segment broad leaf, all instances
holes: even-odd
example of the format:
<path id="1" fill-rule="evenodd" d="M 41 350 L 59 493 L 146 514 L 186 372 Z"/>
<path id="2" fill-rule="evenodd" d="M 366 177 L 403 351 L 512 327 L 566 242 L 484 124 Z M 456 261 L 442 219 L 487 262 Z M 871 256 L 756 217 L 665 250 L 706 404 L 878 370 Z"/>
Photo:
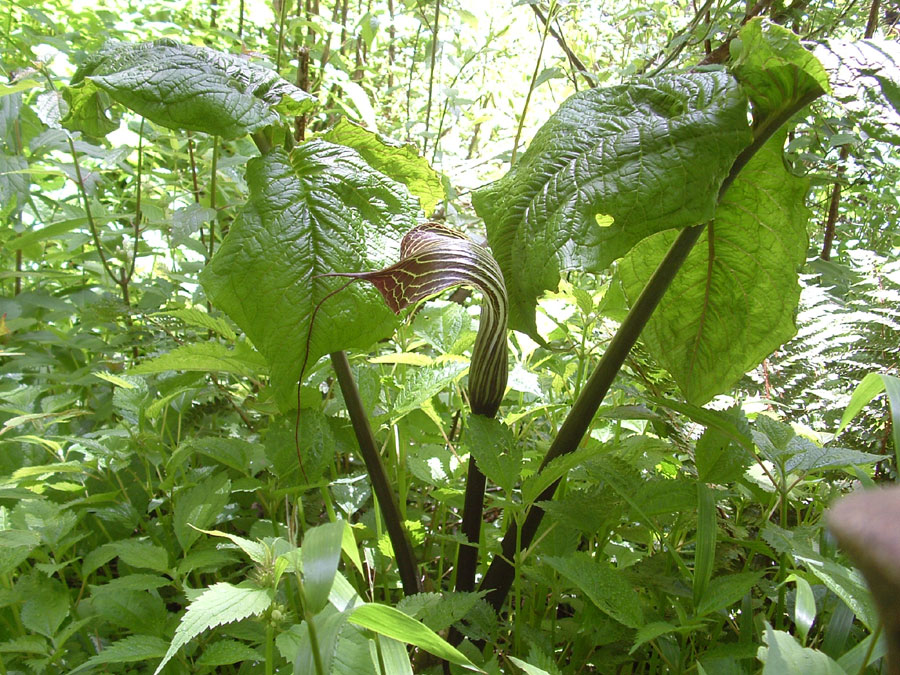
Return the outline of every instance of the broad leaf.
<path id="1" fill-rule="evenodd" d="M 83 664 L 70 673 L 73 674 L 102 665 L 117 663 L 147 662 L 164 656 L 169 643 L 160 638 L 148 635 L 131 635 L 111 644 L 102 651 L 89 659 Z"/>
<path id="2" fill-rule="evenodd" d="M 226 312 L 244 331 L 268 361 L 279 406 L 286 411 L 295 406 L 295 388 L 307 346 L 310 366 L 324 354 L 353 347 L 365 348 L 391 333 L 397 321 L 373 288 L 356 283 L 321 303 L 311 335 L 310 324 L 318 303 L 340 286 L 339 280 L 320 275 L 336 272 L 381 269 L 395 257 L 401 234 L 412 227 L 416 206 L 407 189 L 368 166 L 354 150 L 316 139 L 294 149 L 290 157 L 278 149 L 250 161 L 246 172 L 251 196 L 216 253 L 201 275 L 201 282 L 213 302 Z"/>
<path id="3" fill-rule="evenodd" d="M 173 525 L 176 537 L 183 550 L 187 552 L 191 546 L 200 536 L 200 531 L 196 528 L 204 528 L 213 523 L 227 505 L 231 495 L 231 483 L 224 471 L 204 480 L 199 484 L 180 494 L 176 500 Z"/>
<path id="4" fill-rule="evenodd" d="M 27 585 L 29 590 L 24 594 L 24 602 L 21 608 L 20 616 L 22 625 L 30 631 L 52 638 L 68 614 L 70 607 L 70 599 L 67 587 L 55 579 L 48 579 L 41 577 L 34 577 Z"/>
<path id="5" fill-rule="evenodd" d="M 161 546 L 156 545 L 145 539 L 127 539 L 106 544 L 101 548 L 111 553 L 108 560 L 115 556 L 119 557 L 121 561 L 133 567 L 152 570 L 165 573 L 169 570 L 168 559 L 168 552 Z"/>
<path id="6" fill-rule="evenodd" d="M 718 429 L 711 427 L 706 429 L 698 440 L 695 447 L 695 462 L 698 474 L 698 480 L 708 483 L 725 484 L 736 481 L 741 477 L 753 458 L 740 444 Z M 749 437 L 751 432 L 746 418 L 738 406 L 716 414 L 731 418 L 736 426 Z"/>
<path id="7" fill-rule="evenodd" d="M 314 616 L 312 620 L 315 627 L 319 656 L 325 673 L 333 673 L 332 661 L 341 650 L 342 634 L 346 626 L 350 610 L 342 611 L 337 611 L 334 607 L 328 606 Z M 297 675 L 304 675 L 308 673 L 316 673 L 316 661 L 310 636 L 308 623 L 304 621 L 296 630 L 299 635 L 296 654 L 293 659 L 293 672 Z"/>
<path id="8" fill-rule="evenodd" d="M 778 118 L 799 102 L 830 91 L 827 73 L 816 57 L 801 45 L 797 36 L 789 30 L 779 25 L 757 18 L 747 23 L 741 30 L 738 36 L 731 44 L 733 62 L 732 70 L 745 89 L 754 106 L 754 121 L 757 126 L 768 122 L 779 123 L 786 121 Z"/>
<path id="9" fill-rule="evenodd" d="M 275 71 L 241 57 L 206 48 L 183 44 L 170 39 L 161 39 L 153 42 L 137 44 L 110 42 L 89 57 L 76 73 L 66 94 L 71 109 L 63 123 L 70 128 L 78 128 L 92 135 L 104 135 L 113 125 L 108 119 L 103 123 L 105 106 L 101 92 L 152 121 L 171 129 L 199 131 L 227 138 L 237 138 L 278 122 L 280 113 L 287 115 L 301 115 L 314 107 L 313 97 L 279 77 Z M 87 126 L 86 120 L 101 120 Z"/>
<path id="10" fill-rule="evenodd" d="M 236 640 L 227 639 L 214 642 L 204 649 L 203 653 L 196 662 L 198 666 L 214 667 L 244 662 L 260 662 L 264 660 L 260 653 L 243 643 Z"/>
<path id="11" fill-rule="evenodd" d="M 680 228 L 709 220 L 714 214 L 718 190 L 738 153 L 750 142 L 745 99 L 734 80 L 723 72 L 657 76 L 606 89 L 592 89 L 572 96 L 543 126 L 519 161 L 504 178 L 476 192 L 472 199 L 478 213 L 486 222 L 490 244 L 503 272 L 510 298 L 510 326 L 535 335 L 534 309 L 537 297 L 545 290 L 557 288 L 561 271 L 570 267 L 598 273 L 648 235 L 670 228 Z"/>
<path id="12" fill-rule="evenodd" d="M 173 639 L 165 656 L 154 672 L 156 675 L 181 647 L 194 637 L 211 628 L 261 614 L 272 604 L 272 589 L 261 588 L 248 581 L 237 586 L 223 582 L 217 583 L 207 589 L 195 600 L 190 604 L 176 631 Z"/>
<path id="13" fill-rule="evenodd" d="M 513 488 L 518 479 L 522 466 L 522 448 L 516 441 L 509 427 L 499 421 L 480 415 L 470 415 L 468 419 L 464 439 L 466 447 L 475 459 L 480 470 L 494 483 L 502 488 L 507 494 L 511 494 Z"/>
<path id="14" fill-rule="evenodd" d="M 860 572 L 835 562 L 816 551 L 808 538 L 781 528 L 771 523 L 767 523 L 761 534 L 764 540 L 778 553 L 790 555 L 798 564 L 802 564 L 808 571 L 819 579 L 827 588 L 844 601 L 862 623 L 870 630 L 874 630 L 878 620 L 872 597 Z"/>
<path id="15" fill-rule="evenodd" d="M 699 406 L 732 387 L 740 378 L 796 333 L 794 319 L 800 292 L 797 274 L 805 259 L 808 239 L 805 227 L 810 213 L 803 204 L 809 181 L 789 175 L 783 165 L 782 152 L 786 131 L 779 132 L 756 154 L 724 196 L 716 216 L 689 255 L 642 333 L 642 339 L 659 363 L 672 374 L 687 399 Z M 619 272 L 627 297 L 633 303 L 678 234 L 671 230 L 654 236 L 638 244 L 620 264 Z"/>
<path id="16" fill-rule="evenodd" d="M 724 609 L 737 602 L 753 588 L 759 580 L 761 575 L 753 572 L 746 572 L 716 577 L 712 579 L 707 587 L 703 596 L 696 608 L 696 616 L 703 616 L 712 612 Z"/>
<path id="17" fill-rule="evenodd" d="M 432 630 L 437 631 L 445 630 L 468 614 L 476 605 L 479 601 L 481 594 L 473 592 L 447 592 L 440 593 L 420 593 L 403 598 L 397 605 L 397 609 L 421 621 Z"/>
<path id="18" fill-rule="evenodd" d="M 171 351 L 160 356 L 144 361 L 128 371 L 128 374 L 149 374 L 177 370 L 181 371 L 226 372 L 245 377 L 257 377 L 267 370 L 266 362 L 252 347 L 244 342 L 236 343 L 234 349 L 229 349 L 225 345 L 214 342 L 193 342 L 176 347 Z"/>
<path id="19" fill-rule="evenodd" d="M 340 520 L 312 528 L 305 534 L 301 547 L 301 557 L 303 568 L 303 588 L 309 612 L 314 614 L 319 612 L 326 606 L 340 558 L 343 536 L 346 526 L 345 522 Z"/>
<path id="20" fill-rule="evenodd" d="M 323 134 L 322 138 L 333 143 L 350 147 L 358 151 L 370 166 L 408 187 L 411 193 L 418 198 L 426 216 L 430 216 L 439 202 L 444 198 L 444 189 L 439 175 L 419 153 L 418 148 L 412 143 L 402 144 L 379 135 L 342 117 L 335 126 Z"/>
<path id="21" fill-rule="evenodd" d="M 643 625 L 643 614 L 639 597 L 621 572 L 604 562 L 595 561 L 587 552 L 577 552 L 567 557 L 548 557 L 544 559 L 550 566 L 582 591 L 602 611 L 613 619 L 631 628 L 638 628 Z"/>
<path id="22" fill-rule="evenodd" d="M 788 673 L 804 673 L 804 675 L 846 675 L 846 671 L 824 653 L 814 649 L 802 647 L 790 633 L 775 630 L 766 622 L 765 641 L 768 647 L 760 647 L 758 657 L 765 665 L 762 675 L 782 675 Z"/>

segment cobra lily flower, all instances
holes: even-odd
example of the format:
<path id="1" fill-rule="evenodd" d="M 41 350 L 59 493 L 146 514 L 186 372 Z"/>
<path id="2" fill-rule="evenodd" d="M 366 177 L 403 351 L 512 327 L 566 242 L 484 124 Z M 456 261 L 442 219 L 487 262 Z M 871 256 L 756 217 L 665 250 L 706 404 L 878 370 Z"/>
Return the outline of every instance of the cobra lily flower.
<path id="1" fill-rule="evenodd" d="M 483 293 L 479 328 L 471 360 L 468 391 L 472 412 L 490 417 L 495 415 L 504 395 L 508 377 L 506 332 L 508 308 L 506 288 L 499 266 L 487 248 L 475 243 L 464 235 L 437 223 L 430 222 L 415 227 L 402 238 L 400 250 L 400 260 L 395 264 L 379 271 L 360 273 L 334 273 L 330 275 L 367 280 L 376 287 L 392 310 L 397 313 L 412 304 L 455 286 L 464 285 L 472 286 Z"/>

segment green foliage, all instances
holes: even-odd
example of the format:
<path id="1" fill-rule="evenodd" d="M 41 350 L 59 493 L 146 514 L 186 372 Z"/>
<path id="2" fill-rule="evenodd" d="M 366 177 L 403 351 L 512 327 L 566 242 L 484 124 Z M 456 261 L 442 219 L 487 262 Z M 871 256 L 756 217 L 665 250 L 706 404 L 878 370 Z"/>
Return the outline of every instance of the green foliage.
<path id="1" fill-rule="evenodd" d="M 321 275 L 344 271 L 385 267 L 402 234 L 413 225 L 414 204 L 406 188 L 371 168 L 354 150 L 322 141 L 311 141 L 290 153 L 274 150 L 248 164 L 250 197 L 224 243 L 200 277 L 208 294 L 246 333 L 269 363 L 278 404 L 285 411 L 297 404 L 293 393 L 307 348 L 310 366 L 325 354 L 348 348 L 369 346 L 373 339 L 388 336 L 396 324 L 392 314 L 373 291 L 358 284 L 326 300 L 339 284 Z M 317 305 L 320 309 L 312 327 Z"/>
<path id="2" fill-rule="evenodd" d="M 110 43 L 90 56 L 72 78 L 72 88 L 67 98 L 70 107 L 68 126 L 94 136 L 98 130 L 110 131 L 117 126 L 105 118 L 101 92 L 143 116 L 165 127 L 203 132 L 229 139 L 243 136 L 278 122 L 278 113 L 297 116 L 313 108 L 314 100 L 309 94 L 285 81 L 271 70 L 238 57 L 207 48 L 181 44 L 169 38 L 146 44 Z"/>
<path id="3" fill-rule="evenodd" d="M 806 226 L 809 214 L 802 201 L 808 182 L 791 176 L 785 169 L 781 156 L 786 136 L 783 131 L 770 140 L 753 158 L 722 199 L 715 216 L 674 281 L 658 311 L 654 313 L 641 338 L 653 355 L 673 376 L 687 399 L 700 405 L 733 387 L 745 373 L 796 333 L 794 318 L 800 291 L 796 276 L 805 258 L 807 246 Z M 633 303 L 676 236 L 671 233 L 661 233 L 638 244 L 621 263 L 619 271 L 627 296 Z"/>
<path id="4" fill-rule="evenodd" d="M 705 222 L 713 216 L 719 187 L 738 153 L 750 142 L 744 97 L 734 80 L 721 72 L 687 75 L 669 75 L 612 88 L 588 90 L 571 98 L 545 123 L 521 159 L 504 178 L 477 192 L 473 200 L 477 211 L 484 218 L 491 246 L 508 283 L 511 327 L 535 334 L 534 307 L 541 292 L 557 288 L 561 272 L 574 267 L 599 273 L 643 238 L 662 230 Z"/>
<path id="5" fill-rule="evenodd" d="M 824 531 L 823 512 L 842 493 L 896 477 L 900 279 L 897 271 L 896 42 L 860 40 L 869 4 L 818 4 L 813 14 L 779 2 L 750 9 L 768 14 L 745 22 L 746 7 L 620 1 L 480 6 L 477 15 L 460 3 L 208 4 L 149 3 L 122 10 L 12 2 L 2 22 L 0 112 L 0 670 L 6 672 L 397 674 L 456 672 L 563 674 L 584 672 L 879 673 L 887 650 L 865 582 Z M 400 270 L 421 285 L 406 293 L 400 320 L 368 284 L 342 286 L 337 274 L 384 279 Z M 496 418 L 478 414 L 476 354 L 485 346 L 508 383 L 492 392 Z M 840 187 L 832 260 L 811 259 L 821 244 L 836 182 Z M 401 260 L 401 239 L 407 232 L 445 233 L 439 244 Z M 478 590 L 453 591 L 462 551 L 474 552 Z M 654 311 L 634 310 L 652 278 L 675 277 Z M 510 293 L 513 334 L 488 323 L 504 282 Z M 659 262 L 697 226 L 707 226 L 677 270 Z M 485 507 L 476 543 L 459 524 L 472 503 Z M 437 297 L 479 269 L 497 283 Z M 510 564 L 508 597 L 490 581 L 497 560 Z M 616 352 L 615 377 L 600 395 L 593 383 Z M 472 459 L 488 478 L 487 492 L 469 491 Z M 319 359 L 350 348 L 348 375 Z M 568 451 L 547 460 L 563 438 Z"/>

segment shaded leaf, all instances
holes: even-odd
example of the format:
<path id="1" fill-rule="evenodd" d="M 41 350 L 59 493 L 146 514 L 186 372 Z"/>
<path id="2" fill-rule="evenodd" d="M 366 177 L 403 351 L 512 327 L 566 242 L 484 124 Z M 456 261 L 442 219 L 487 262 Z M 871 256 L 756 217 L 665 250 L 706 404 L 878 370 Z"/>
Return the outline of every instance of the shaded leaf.
<path id="1" fill-rule="evenodd" d="M 760 647 L 758 657 L 765 665 L 762 675 L 783 675 L 787 673 L 802 673 L 806 675 L 846 675 L 846 671 L 824 653 L 810 648 L 805 648 L 798 644 L 794 637 L 788 633 L 775 630 L 766 622 L 765 641 L 768 647 Z"/>
<path id="2" fill-rule="evenodd" d="M 854 612 L 859 620 L 870 630 L 874 630 L 878 620 L 872 598 L 861 574 L 856 570 L 840 564 L 822 555 L 814 549 L 808 538 L 797 535 L 791 531 L 783 529 L 772 523 L 767 523 L 761 534 L 764 540 L 778 553 L 789 555 L 799 564 L 816 577 Z"/>
<path id="3" fill-rule="evenodd" d="M 786 130 L 782 130 L 757 152 L 722 199 L 715 218 L 694 247 L 640 336 L 653 355 L 674 377 L 686 399 L 698 405 L 729 389 L 746 373 L 796 333 L 795 316 L 799 295 L 798 272 L 805 260 L 808 239 L 806 229 L 810 211 L 803 205 L 809 181 L 791 176 L 784 167 L 782 151 Z M 678 234 L 671 231 L 655 235 L 638 244 L 620 264 L 619 272 L 626 295 L 633 304 Z"/>
<path id="4" fill-rule="evenodd" d="M 696 616 L 702 616 L 726 608 L 737 602 L 753 588 L 761 578 L 761 574 L 752 572 L 740 573 L 715 577 L 711 579 L 696 609 Z"/>
<path id="5" fill-rule="evenodd" d="M 160 638 L 148 635 L 132 635 L 112 643 L 101 652 L 93 656 L 80 666 L 71 672 L 72 674 L 101 665 L 116 663 L 127 663 L 148 661 L 163 657 L 168 647 L 168 642 Z"/>
<path id="6" fill-rule="evenodd" d="M 186 553 L 200 536 L 200 532 L 197 528 L 207 528 L 222 513 L 231 496 L 231 482 L 224 471 L 207 478 L 197 485 L 179 494 L 175 503 L 173 527 L 177 540 Z"/>
<path id="7" fill-rule="evenodd" d="M 258 377 L 267 371 L 266 360 L 248 344 L 244 342 L 235 343 L 234 350 L 215 342 L 195 342 L 182 345 L 163 355 L 144 361 L 128 371 L 128 374 L 150 374 L 174 370 L 210 372 L 227 372 L 246 377 Z"/>
<path id="8" fill-rule="evenodd" d="M 194 637 L 211 628 L 261 614 L 272 604 L 272 589 L 261 588 L 248 581 L 237 586 L 224 582 L 217 583 L 207 589 L 189 605 L 176 631 L 173 639 L 162 661 L 157 667 L 153 674 L 159 673 L 165 665 L 181 647 Z"/>
<path id="9" fill-rule="evenodd" d="M 516 441 L 509 427 L 499 421 L 480 415 L 470 415 L 467 420 L 467 426 L 464 438 L 465 445 L 475 459 L 479 469 L 494 483 L 510 494 L 517 481 L 522 468 L 522 448 Z"/>
<path id="10" fill-rule="evenodd" d="M 47 637 L 53 637 L 68 614 L 70 605 L 69 595 L 65 586 L 59 580 L 34 577 L 28 585 L 28 591 L 21 609 L 20 614 L 22 625 L 29 630 Z"/>
<path id="11" fill-rule="evenodd" d="M 407 373 L 404 383 L 403 388 L 394 400 L 394 405 L 390 412 L 391 416 L 396 419 L 414 410 L 418 409 L 427 401 L 455 381 L 466 368 L 466 364 L 457 361 L 453 361 L 439 366 L 417 368 Z"/>
<path id="12" fill-rule="evenodd" d="M 725 484 L 736 481 L 743 475 L 746 467 L 753 462 L 753 457 L 738 443 L 721 431 L 711 427 L 705 430 L 695 446 L 695 461 L 698 473 L 698 480 L 709 483 Z M 741 410 L 737 407 L 720 414 L 729 416 L 745 435 L 750 436 L 750 427 Z"/>
<path id="13" fill-rule="evenodd" d="M 223 666 L 248 661 L 261 663 L 264 659 L 260 653 L 243 643 L 231 639 L 217 640 L 206 647 L 195 663 L 199 666 Z"/>
<path id="14" fill-rule="evenodd" d="M 587 552 L 577 552 L 572 555 L 564 557 L 545 557 L 544 561 L 583 592 L 596 607 L 615 620 L 631 628 L 640 628 L 643 624 L 643 614 L 639 598 L 634 589 L 621 572 L 600 561 L 595 561 Z"/>

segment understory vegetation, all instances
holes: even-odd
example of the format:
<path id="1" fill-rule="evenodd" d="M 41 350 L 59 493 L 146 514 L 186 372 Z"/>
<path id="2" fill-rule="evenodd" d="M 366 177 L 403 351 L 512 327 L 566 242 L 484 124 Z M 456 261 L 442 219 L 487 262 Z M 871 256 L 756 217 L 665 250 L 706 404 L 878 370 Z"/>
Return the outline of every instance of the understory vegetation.
<path id="1" fill-rule="evenodd" d="M 578 674 L 887 673 L 888 636 L 864 579 L 827 530 L 827 509 L 845 494 L 895 483 L 900 449 L 900 236 L 896 227 L 900 205 L 900 58 L 896 7 L 876 0 L 652 1 L 307 0 L 103 3 L 9 0 L 0 13 L 0 673 Z"/>

